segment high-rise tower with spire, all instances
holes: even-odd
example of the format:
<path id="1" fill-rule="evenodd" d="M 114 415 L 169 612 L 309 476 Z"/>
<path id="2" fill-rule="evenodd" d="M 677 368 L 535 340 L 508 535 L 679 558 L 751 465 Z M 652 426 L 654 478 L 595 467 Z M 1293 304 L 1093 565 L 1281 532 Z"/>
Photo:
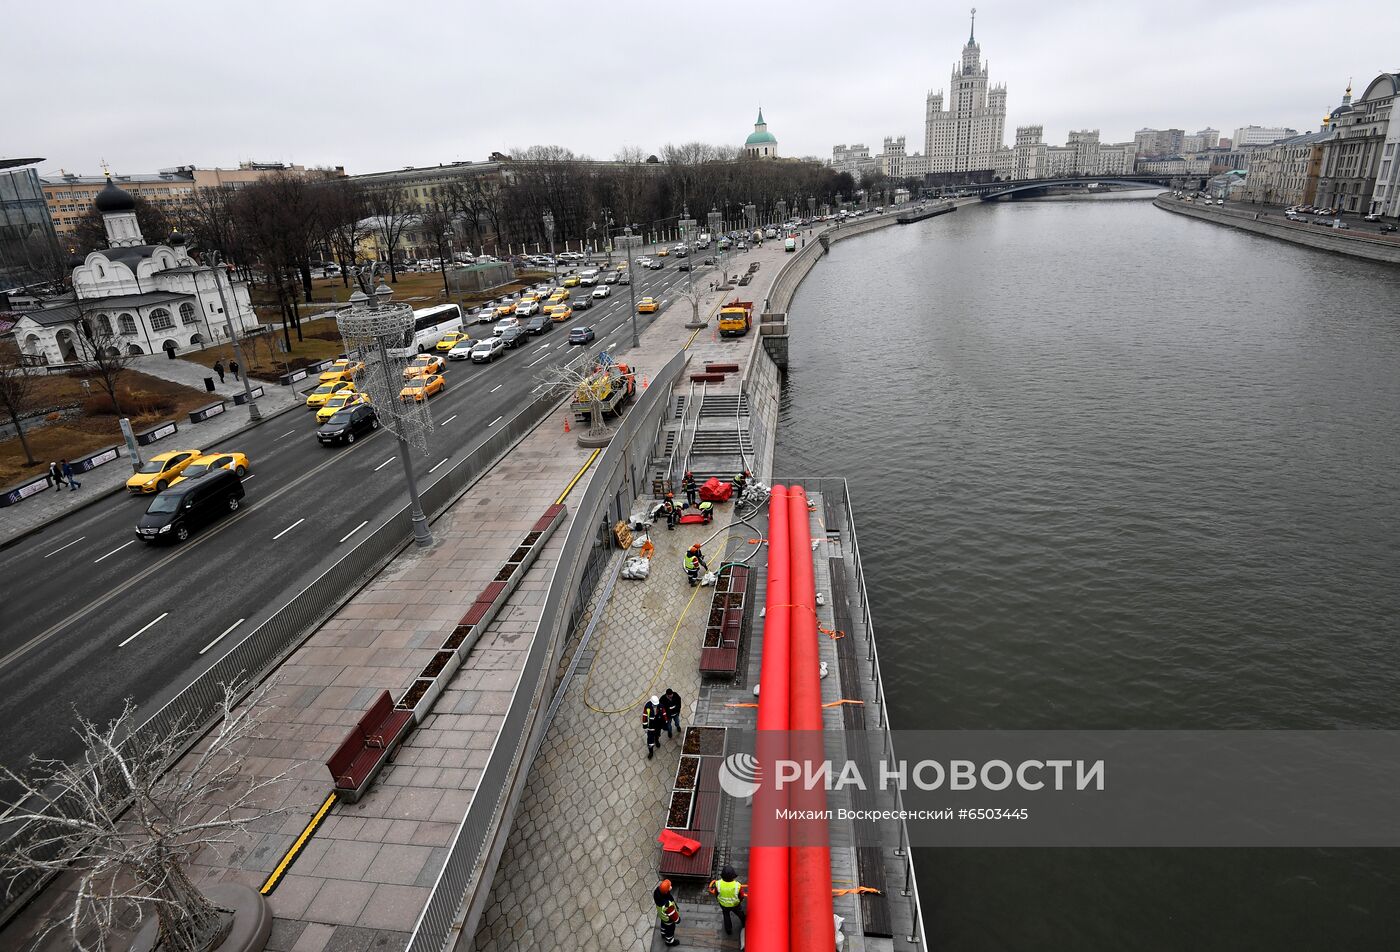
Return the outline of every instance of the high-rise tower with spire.
<path id="1" fill-rule="evenodd" d="M 969 38 L 951 75 L 946 110 L 943 91 L 930 92 L 927 98 L 925 152 L 928 158 L 928 171 L 936 182 L 952 183 L 991 181 L 997 152 L 1003 146 L 1006 111 L 1006 89 L 1004 85 L 989 86 L 989 66 L 981 61 L 981 52 L 975 38 L 975 7 Z"/>

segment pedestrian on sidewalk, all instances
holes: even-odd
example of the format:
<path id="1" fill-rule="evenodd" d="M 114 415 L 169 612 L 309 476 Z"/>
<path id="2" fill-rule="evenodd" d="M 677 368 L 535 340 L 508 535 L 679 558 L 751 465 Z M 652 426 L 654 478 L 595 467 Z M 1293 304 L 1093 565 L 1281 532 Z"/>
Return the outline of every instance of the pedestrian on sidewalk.
<path id="1" fill-rule="evenodd" d="M 61 471 L 58 462 L 52 462 L 49 464 L 48 475 L 56 491 L 62 489 Z"/>
<path id="2" fill-rule="evenodd" d="M 738 918 L 741 931 L 746 927 L 746 914 L 744 908 L 744 901 L 747 895 L 747 885 L 737 879 L 737 874 L 731 865 L 725 865 L 722 870 L 720 879 L 709 881 L 708 892 L 716 897 L 723 914 L 723 927 L 726 935 L 731 935 L 731 914 Z"/>
<path id="3" fill-rule="evenodd" d="M 60 473 L 69 485 L 70 491 L 75 491 L 82 485 L 74 480 L 75 471 L 68 461 L 65 459 L 60 461 Z"/>
<path id="4" fill-rule="evenodd" d="M 672 727 L 678 734 L 680 731 L 680 717 L 682 702 L 680 695 L 668 686 L 661 696 L 661 703 L 665 717 L 665 729 L 668 737 L 672 737 Z"/>
<path id="5" fill-rule="evenodd" d="M 693 473 L 687 470 L 684 475 L 682 482 L 682 488 L 686 495 L 689 507 L 696 507 L 698 504 L 698 497 L 697 493 L 698 489 Z"/>
<path id="6" fill-rule="evenodd" d="M 665 715 L 659 697 L 653 695 L 643 708 L 642 717 L 648 752 L 648 759 L 653 759 L 654 751 L 659 745 L 659 734 L 665 722 Z"/>
<path id="7" fill-rule="evenodd" d="M 218 376 L 220 383 L 223 383 L 225 379 L 225 369 L 221 359 L 217 359 L 213 367 L 214 370 Z"/>
<path id="8" fill-rule="evenodd" d="M 653 898 L 660 924 L 660 930 L 665 946 L 675 946 L 680 943 L 675 937 L 676 924 L 680 921 L 680 911 L 672 892 L 672 885 L 669 879 L 662 879 L 653 891 Z"/>
<path id="9" fill-rule="evenodd" d="M 240 370 L 239 364 L 232 359 L 229 364 L 229 369 L 236 382 L 241 378 L 239 376 Z"/>

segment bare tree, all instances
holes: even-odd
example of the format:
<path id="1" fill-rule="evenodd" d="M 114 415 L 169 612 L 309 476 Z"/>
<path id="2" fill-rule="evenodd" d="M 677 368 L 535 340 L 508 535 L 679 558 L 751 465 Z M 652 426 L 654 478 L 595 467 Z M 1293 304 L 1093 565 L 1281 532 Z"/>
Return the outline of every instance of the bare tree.
<path id="1" fill-rule="evenodd" d="M 29 465 L 35 465 L 35 460 L 25 434 L 21 416 L 32 408 L 42 377 L 29 371 L 13 339 L 0 341 L 0 399 L 14 426 Z"/>
<path id="2" fill-rule="evenodd" d="M 398 245 L 408 227 L 417 220 L 417 210 L 403 186 L 390 185 L 369 189 L 366 194 L 366 206 L 373 220 L 373 229 L 388 258 L 391 282 L 397 283 L 397 270 L 396 253 Z"/>
<path id="3" fill-rule="evenodd" d="M 77 354 L 78 362 L 84 371 L 97 378 L 99 384 L 109 397 L 117 417 L 123 413 L 117 396 L 118 386 L 133 357 L 124 349 L 124 338 L 109 325 L 93 328 L 88 317 L 79 322 Z"/>
<path id="4" fill-rule="evenodd" d="M 112 946 L 118 922 L 132 910 L 139 922 L 153 912 L 158 923 L 159 947 L 167 952 L 205 952 L 226 938 L 233 921 L 191 881 L 184 867 L 201 849 L 229 844 L 260 820 L 285 812 L 262 805 L 267 792 L 289 776 L 257 777 L 248 771 L 243 747 L 255 737 L 273 682 L 269 680 L 238 705 L 246 684 L 225 684 L 218 723 L 183 763 L 176 763 L 203 730 L 200 724 L 181 720 L 160 736 L 147 736 L 136 724 L 136 706 L 128 699 L 121 714 L 104 727 L 79 716 L 76 732 L 84 747 L 84 757 L 75 764 L 33 757 L 26 776 L 0 765 L 0 777 L 17 787 L 20 799 L 4 813 L 13 830 L 2 859 L 9 874 L 74 872 L 78 881 L 72 909 L 44 932 L 67 931 L 73 947 L 83 952 L 101 952 Z"/>
<path id="5" fill-rule="evenodd" d="M 434 198 L 425 207 L 420 218 L 420 225 L 425 242 L 434 249 L 435 256 L 439 261 L 439 269 L 442 276 L 445 299 L 451 298 L 451 293 L 447 276 L 447 269 L 451 262 L 452 249 L 457 216 L 450 204 Z"/>
<path id="6" fill-rule="evenodd" d="M 365 198 L 363 188 L 353 179 L 338 176 L 326 182 L 321 186 L 323 209 L 323 225 L 328 243 L 341 268 L 344 286 L 349 287 L 349 270 L 356 260 L 360 241 L 367 237 L 370 231 L 365 222 L 367 215 Z"/>
<path id="7" fill-rule="evenodd" d="M 589 428 L 580 436 L 580 442 L 590 442 L 594 445 L 607 442 L 615 433 L 615 429 L 605 423 L 604 414 L 609 405 L 615 406 L 624 395 L 617 390 L 629 386 L 630 370 L 608 359 L 581 363 L 577 367 L 567 364 L 542 371 L 539 379 L 548 391 L 571 394 L 573 399 L 571 407 L 575 411 L 586 405 L 590 416 Z"/>

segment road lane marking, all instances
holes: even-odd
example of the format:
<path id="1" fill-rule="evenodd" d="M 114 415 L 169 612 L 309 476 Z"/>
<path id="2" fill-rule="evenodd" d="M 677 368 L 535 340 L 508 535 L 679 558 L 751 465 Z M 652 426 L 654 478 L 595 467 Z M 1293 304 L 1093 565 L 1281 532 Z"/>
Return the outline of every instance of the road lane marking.
<path id="1" fill-rule="evenodd" d="M 391 456 L 373 470 L 377 472 L 386 466 L 397 458 L 396 456 Z"/>
<path id="2" fill-rule="evenodd" d="M 124 647 L 133 640 L 166 617 L 169 613 L 165 612 L 120 643 L 118 647 Z"/>
<path id="3" fill-rule="evenodd" d="M 448 458 L 445 458 L 437 464 L 432 467 L 429 471 L 429 473 L 435 472 L 439 468 L 447 462 L 448 462 Z"/>
<path id="4" fill-rule="evenodd" d="M 488 428 L 492 427 L 502 419 L 503 419 L 503 416 L 499 416 L 488 424 Z"/>
<path id="5" fill-rule="evenodd" d="M 231 625 L 223 632 L 200 650 L 199 654 L 201 656 L 215 646 L 220 641 L 247 619 L 241 618 Z"/>
<path id="6" fill-rule="evenodd" d="M 440 423 L 439 426 L 444 426 L 451 422 L 452 420 L 456 419 L 459 414 L 454 414 L 445 420 Z"/>
<path id="7" fill-rule="evenodd" d="M 487 393 L 493 393 L 499 391 L 504 386 L 499 384 Z"/>
<path id="8" fill-rule="evenodd" d="M 132 539 L 113 550 L 95 560 L 94 559 L 94 564 L 99 563 L 119 551 L 120 551 L 138 540 Z"/>
<path id="9" fill-rule="evenodd" d="M 82 536 L 54 550 L 43 557 L 43 558 L 47 558 L 60 552 L 67 548 L 84 540 L 87 536 Z"/>
<path id="10" fill-rule="evenodd" d="M 549 355 L 546 354 L 528 364 L 527 363 L 527 367 L 532 367 L 536 364 L 546 359 Z"/>
<path id="11" fill-rule="evenodd" d="M 367 524 L 367 520 L 365 520 L 340 539 L 338 543 L 343 543 Z"/>
<path id="12" fill-rule="evenodd" d="M 274 442 L 279 441 L 287 436 L 291 435 L 297 431 L 294 430 L 290 430 L 275 439 L 274 438 Z"/>
<path id="13" fill-rule="evenodd" d="M 298 526 L 305 521 L 305 518 L 303 517 L 283 530 L 273 537 L 274 542 L 285 534 Z"/>
<path id="14" fill-rule="evenodd" d="M 551 344 L 546 343 L 546 344 L 541 345 L 543 346 L 539 349 L 548 350 L 551 346 Z"/>
<path id="15" fill-rule="evenodd" d="M 255 477 L 258 474 L 252 473 L 246 474 L 241 478 L 245 482 Z"/>

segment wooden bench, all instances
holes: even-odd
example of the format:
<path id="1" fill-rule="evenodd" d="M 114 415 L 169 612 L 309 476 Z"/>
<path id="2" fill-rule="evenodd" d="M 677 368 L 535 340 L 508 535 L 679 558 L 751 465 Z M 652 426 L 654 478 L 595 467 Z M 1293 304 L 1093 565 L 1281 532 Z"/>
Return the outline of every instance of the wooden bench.
<path id="1" fill-rule="evenodd" d="M 702 847 L 693 855 L 688 857 L 678 852 L 662 851 L 659 867 L 659 874 L 665 878 L 702 880 L 707 881 L 713 877 L 715 831 L 686 831 L 685 835 L 700 842 Z"/>
<path id="2" fill-rule="evenodd" d="M 740 369 L 738 363 L 705 362 L 704 367 L 704 372 L 709 373 L 738 373 Z"/>
<path id="3" fill-rule="evenodd" d="M 724 381 L 726 376 L 724 373 L 715 373 L 697 372 L 690 375 L 690 381 L 704 383 L 720 383 Z"/>
<path id="4" fill-rule="evenodd" d="M 326 763 L 335 784 L 335 790 L 345 802 L 353 803 L 358 800 L 413 727 L 413 712 L 396 710 L 388 690 L 382 692 Z"/>

